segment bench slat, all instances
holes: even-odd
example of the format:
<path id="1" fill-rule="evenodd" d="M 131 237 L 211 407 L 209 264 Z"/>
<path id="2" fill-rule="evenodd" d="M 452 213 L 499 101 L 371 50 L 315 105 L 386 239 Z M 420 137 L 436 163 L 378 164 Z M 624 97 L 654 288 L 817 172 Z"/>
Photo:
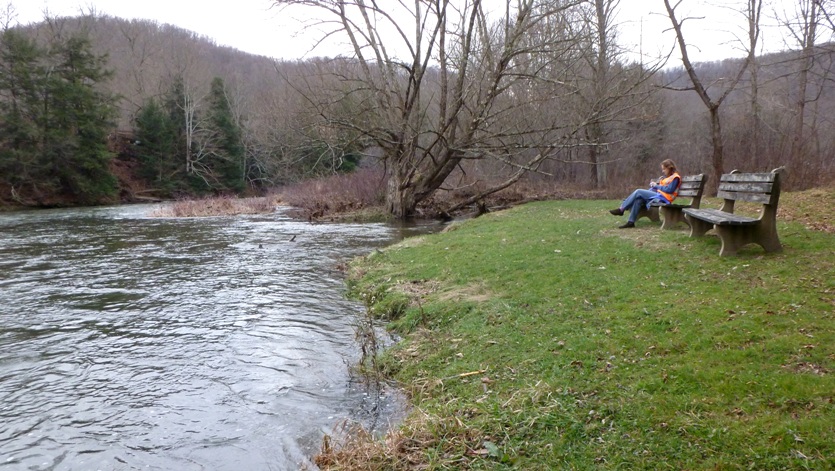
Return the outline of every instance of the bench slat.
<path id="1" fill-rule="evenodd" d="M 665 204 L 663 203 L 658 200 L 653 200 L 650 204 L 650 206 L 657 207 L 666 207 L 683 209 L 684 208 L 689 208 L 692 206 L 689 204 L 675 204 L 677 203 Z"/>
<path id="2" fill-rule="evenodd" d="M 704 220 L 712 224 L 720 226 L 729 225 L 736 225 L 740 226 L 745 225 L 754 225 L 760 223 L 760 219 L 729 213 L 716 209 L 683 209 L 684 213 L 693 217 Z"/>
<path id="3" fill-rule="evenodd" d="M 750 182 L 743 182 L 739 183 L 733 182 L 724 182 L 718 186 L 720 191 L 739 192 L 762 193 L 771 193 L 773 188 L 773 182 L 760 182 L 756 183 Z"/>
<path id="4" fill-rule="evenodd" d="M 775 182 L 775 174 L 770 172 L 768 173 L 737 173 L 723 174 L 720 179 L 720 183 L 729 182 Z"/>
<path id="5" fill-rule="evenodd" d="M 696 175 L 689 175 L 682 177 L 682 180 L 678 194 L 679 197 L 700 197 L 704 188 L 706 178 L 704 174 L 700 174 Z M 683 207 L 689 207 L 689 205 L 680 205 Z"/>
<path id="6" fill-rule="evenodd" d="M 772 198 L 772 194 L 736 192 L 720 191 L 716 194 L 719 198 L 741 201 L 745 201 L 764 204 L 771 204 Z"/>

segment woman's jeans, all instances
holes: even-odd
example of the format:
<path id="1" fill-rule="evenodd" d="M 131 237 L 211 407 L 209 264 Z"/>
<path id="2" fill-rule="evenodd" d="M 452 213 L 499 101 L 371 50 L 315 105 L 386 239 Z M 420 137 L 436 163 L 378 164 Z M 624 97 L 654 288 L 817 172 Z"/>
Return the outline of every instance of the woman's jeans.
<path id="1" fill-rule="evenodd" d="M 630 212 L 628 221 L 635 223 L 642 206 L 646 207 L 647 204 L 653 199 L 657 198 L 658 193 L 654 191 L 646 189 L 637 189 L 623 201 L 619 207 Z"/>

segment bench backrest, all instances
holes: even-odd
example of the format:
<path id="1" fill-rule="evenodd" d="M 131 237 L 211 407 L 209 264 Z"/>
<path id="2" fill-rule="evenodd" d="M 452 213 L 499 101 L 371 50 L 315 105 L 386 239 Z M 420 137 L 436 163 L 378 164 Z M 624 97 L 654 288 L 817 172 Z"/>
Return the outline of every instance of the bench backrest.
<path id="1" fill-rule="evenodd" d="M 780 186 L 779 175 L 784 169 L 780 167 L 768 173 L 739 173 L 736 169 L 729 174 L 723 174 L 720 180 L 717 196 L 723 198 L 724 202 L 721 210 L 733 214 L 735 201 L 744 201 L 764 204 L 764 209 L 760 218 L 768 217 L 775 218 L 780 192 Z"/>
<path id="2" fill-rule="evenodd" d="M 699 174 L 697 175 L 691 175 L 683 176 L 678 194 L 679 197 L 688 197 L 692 198 L 691 208 L 700 208 L 701 199 L 708 177 L 704 174 Z"/>
<path id="3" fill-rule="evenodd" d="M 728 174 L 722 175 L 719 186 L 717 196 L 725 199 L 732 200 L 745 201 L 769 205 L 777 203 L 780 191 L 779 178 L 779 169 L 768 173 L 740 173 L 736 170 Z"/>

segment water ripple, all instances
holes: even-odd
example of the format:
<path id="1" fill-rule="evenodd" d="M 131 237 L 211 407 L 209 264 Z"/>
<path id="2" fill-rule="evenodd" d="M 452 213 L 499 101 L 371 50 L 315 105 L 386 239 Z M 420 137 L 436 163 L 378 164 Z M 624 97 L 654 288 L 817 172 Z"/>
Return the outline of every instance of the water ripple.
<path id="1" fill-rule="evenodd" d="M 347 366 L 358 357 L 351 321 L 362 307 L 344 299 L 341 277 L 334 267 L 344 260 L 386 244 L 403 235 L 402 229 L 384 225 L 319 225 L 299 223 L 280 215 L 227 218 L 157 220 L 144 216 L 152 208 L 139 206 L 80 210 L 56 210 L 0 215 L 0 424 L 0 469 L 64 470 L 79 469 L 180 469 L 184 470 L 295 469 L 314 451 L 324 431 L 364 409 L 367 396 L 352 383 Z"/>

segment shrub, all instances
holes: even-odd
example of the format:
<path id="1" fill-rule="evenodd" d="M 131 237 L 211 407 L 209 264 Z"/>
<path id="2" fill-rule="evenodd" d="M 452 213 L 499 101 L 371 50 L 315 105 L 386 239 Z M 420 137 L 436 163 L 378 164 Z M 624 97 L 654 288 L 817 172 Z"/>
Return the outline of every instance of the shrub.
<path id="1" fill-rule="evenodd" d="M 317 218 L 338 213 L 354 212 L 369 208 L 382 206 L 385 199 L 385 181 L 383 169 L 361 169 L 353 173 L 333 175 L 325 178 L 305 181 L 285 187 L 279 193 L 281 202 L 300 209 L 309 218 Z"/>

